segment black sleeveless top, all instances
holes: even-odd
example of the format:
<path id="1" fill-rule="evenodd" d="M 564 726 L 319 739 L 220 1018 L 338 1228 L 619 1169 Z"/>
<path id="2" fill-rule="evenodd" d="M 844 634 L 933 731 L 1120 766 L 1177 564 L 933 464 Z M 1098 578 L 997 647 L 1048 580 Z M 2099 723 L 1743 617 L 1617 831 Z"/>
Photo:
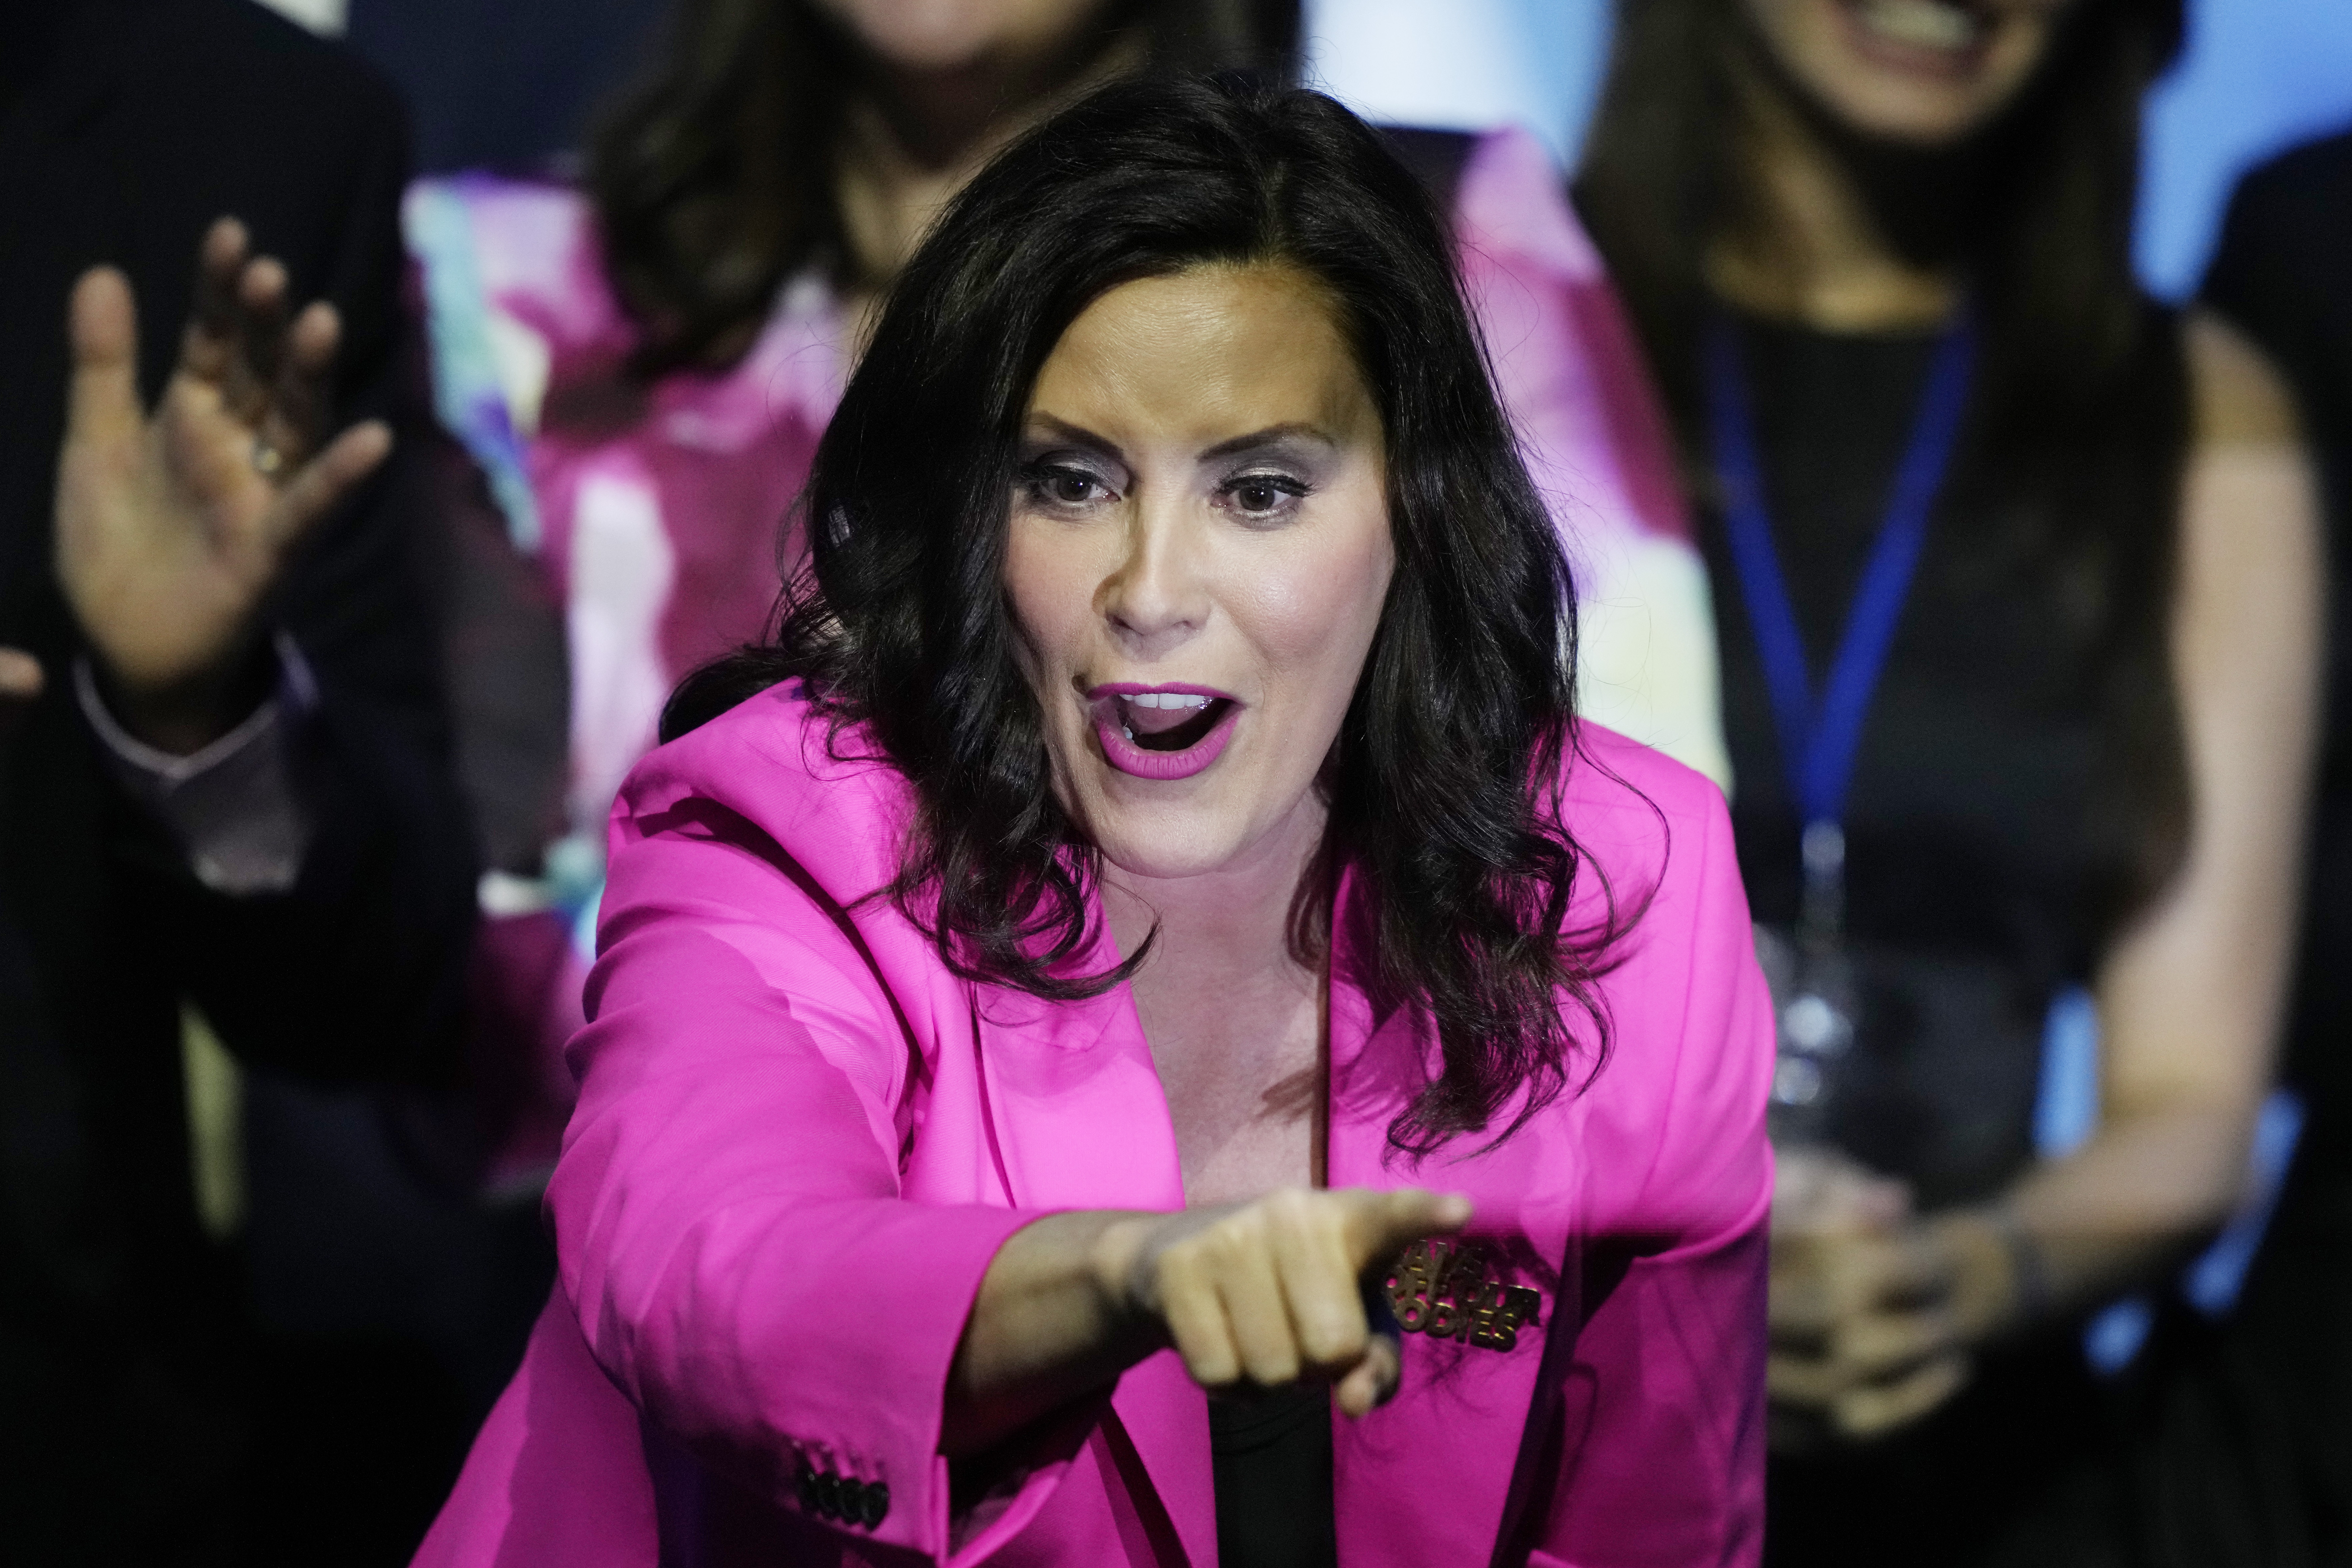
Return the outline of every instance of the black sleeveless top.
<path id="1" fill-rule="evenodd" d="M 1830 1138 L 1875 1168 L 1910 1179 L 1924 1207 L 1980 1198 L 1999 1189 L 2029 1158 L 2043 1018 L 2053 995 L 2092 965 L 2086 826 L 2096 742 L 2093 670 L 2063 632 L 2056 607 L 2024 564 L 2022 535 L 1974 483 L 1965 429 L 1864 727 L 1846 815 L 1846 933 L 1861 978 L 1860 1042 L 1830 1110 Z M 1937 345 L 1934 336 L 1843 336 L 1746 319 L 1738 323 L 1774 539 L 1816 690 L 1843 631 L 1863 567 L 1875 541 Z M 1724 730 L 1735 774 L 1732 811 L 1738 851 L 1755 920 L 1787 931 L 1799 917 L 1801 825 L 1787 784 L 1768 687 L 1720 515 L 1703 506 L 1699 527 L 1719 631 Z"/>

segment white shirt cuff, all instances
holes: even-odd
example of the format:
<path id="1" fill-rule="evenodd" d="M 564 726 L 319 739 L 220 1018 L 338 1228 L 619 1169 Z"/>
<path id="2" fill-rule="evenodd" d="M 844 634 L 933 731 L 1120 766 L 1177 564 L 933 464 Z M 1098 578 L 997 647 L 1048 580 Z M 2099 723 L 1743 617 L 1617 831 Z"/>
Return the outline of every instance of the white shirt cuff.
<path id="1" fill-rule="evenodd" d="M 110 770 L 120 784 L 170 827 L 187 854 L 193 873 L 205 887 L 231 896 L 284 892 L 297 881 L 314 828 L 294 786 L 285 742 L 289 715 L 299 717 L 316 705 L 316 683 L 293 641 L 281 632 L 275 640 L 280 675 L 276 693 L 233 730 L 194 753 L 181 757 L 149 746 L 128 732 L 106 708 L 88 658 L 78 658 L 73 668 L 76 691 L 82 711 L 101 742 Z"/>

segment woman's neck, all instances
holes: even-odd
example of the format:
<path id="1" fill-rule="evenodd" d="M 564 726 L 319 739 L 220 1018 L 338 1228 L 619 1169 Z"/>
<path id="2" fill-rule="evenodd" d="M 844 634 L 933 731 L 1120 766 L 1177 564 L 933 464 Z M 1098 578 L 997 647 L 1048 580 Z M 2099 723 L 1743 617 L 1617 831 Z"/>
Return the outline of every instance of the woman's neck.
<path id="1" fill-rule="evenodd" d="M 1919 260 L 1898 246 L 1856 163 L 1793 104 L 1779 84 L 1752 79 L 1744 85 L 1733 175 L 1746 185 L 1747 197 L 1734 208 L 1734 224 L 1713 241 L 1704 259 L 1707 284 L 1717 295 L 1743 310 L 1835 332 L 1897 331 L 1934 327 L 1948 319 L 1958 301 L 1958 269 L 1948 261 Z M 1935 179 L 1937 173 L 1915 164 L 1906 172 L 1909 180 Z"/>
<path id="2" fill-rule="evenodd" d="M 1323 971 L 1319 963 L 1297 952 L 1292 939 L 1297 896 L 1318 872 L 1326 815 L 1319 805 L 1306 804 L 1233 866 L 1191 878 L 1141 879 L 1107 866 L 1103 879 L 1103 909 L 1122 952 L 1132 953 L 1157 926 L 1153 950 L 1129 987 L 1171 1109 L 1188 1199 L 1196 1204 L 1235 1200 L 1318 1180 L 1315 1115 L 1323 1100 Z"/>
<path id="3" fill-rule="evenodd" d="M 1171 972 L 1223 984 L 1255 984 L 1261 977 L 1306 975 L 1310 968 L 1292 950 L 1294 913 L 1307 879 L 1316 874 L 1328 812 L 1309 799 L 1228 866 L 1196 875 L 1163 878 L 1139 876 L 1108 864 L 1102 877 L 1104 913 L 1122 953 L 1131 953 L 1157 929 L 1153 954 L 1141 973 L 1161 977 Z"/>
<path id="4" fill-rule="evenodd" d="M 1089 57 L 1022 60 L 990 57 L 955 68 L 917 70 L 874 61 L 848 98 L 835 150 L 835 192 L 853 279 L 852 293 L 862 318 L 910 257 L 935 215 L 989 158 L 1024 131 L 1084 92 L 1133 68 L 1141 57 L 1141 40 L 1124 37 Z"/>

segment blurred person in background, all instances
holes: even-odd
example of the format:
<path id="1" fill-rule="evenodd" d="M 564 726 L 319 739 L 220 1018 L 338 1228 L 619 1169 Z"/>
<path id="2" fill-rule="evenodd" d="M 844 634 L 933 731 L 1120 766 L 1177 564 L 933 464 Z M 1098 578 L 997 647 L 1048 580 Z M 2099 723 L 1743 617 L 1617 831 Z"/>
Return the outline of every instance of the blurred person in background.
<path id="1" fill-rule="evenodd" d="M 2203 290 L 2204 300 L 2247 331 L 2276 363 L 2298 395 L 2328 515 L 2330 624 L 2326 716 L 2312 828 L 2303 948 L 2283 1071 L 2309 1104 L 2309 1121 L 2262 1258 L 2248 1279 L 2242 1308 L 2201 1363 L 2200 1407 L 2245 1408 L 2284 1424 L 2299 1483 L 2308 1485 L 2313 1560 L 2336 1562 L 2352 1553 L 2352 598 L 2346 574 L 2352 566 L 2352 134 L 2338 134 L 2291 151 L 2248 175 L 2235 193 Z M 2243 1438 L 2243 1423 L 2215 1435 L 2215 1446 Z"/>
<path id="2" fill-rule="evenodd" d="M 476 869 L 446 753 L 433 639 L 409 568 L 410 488 L 399 438 L 424 423 L 421 401 L 404 397 L 397 202 L 406 174 L 400 112 L 389 91 L 337 51 L 243 0 L 57 0 L 0 13 L 0 1537 L 11 1560 L 47 1564 L 274 1562 L 280 1521 L 302 1501 L 278 1461 L 368 1426 L 369 1410 L 342 1409 L 338 1431 L 292 1433 L 269 1392 L 271 1352 L 246 1311 L 236 1253 L 200 1224 L 183 1066 L 184 1012 L 246 1062 L 320 1079 L 429 1081 L 450 1073 Z M 344 1561 L 339 1538 L 310 1536 L 302 1554 Z"/>
<path id="3" fill-rule="evenodd" d="M 472 174 L 419 184 L 406 215 L 432 310 L 438 407 L 488 482 L 454 490 L 450 640 L 464 768 L 488 847 L 477 1055 L 506 1087 L 495 1182 L 525 1193 L 552 1161 L 572 1091 L 560 1048 L 576 1027 L 609 813 L 620 779 L 651 744 L 663 699 L 696 665 L 763 635 L 800 542 L 786 521 L 873 312 L 932 216 L 992 152 L 1074 94 L 1127 71 L 1243 66 L 1287 74 L 1299 40 L 1295 0 L 988 0 L 917 6 L 870 0 L 683 0 L 658 56 L 593 139 L 581 186 Z M 1631 330 L 1538 142 L 1521 131 L 1399 133 L 1399 147 L 1452 212 L 1462 263 L 1528 459 L 1581 572 L 1584 689 L 1596 716 L 1722 777 L 1709 613 L 1665 435 Z"/>
<path id="4" fill-rule="evenodd" d="M 1781 1017 L 1770 1384 L 1776 1416 L 1769 1555 L 1786 1563 L 2108 1562 L 2182 1498 L 2131 1489 L 2076 1331 L 2091 1310 L 2179 1263 L 2238 1203 L 2272 1069 L 2293 941 L 2317 684 L 2321 563 L 2312 482 L 2289 400 L 2262 353 L 2209 313 L 2162 309 L 2137 288 L 2128 259 L 2140 95 L 2178 41 L 2179 0 L 1647 0 L 1628 6 L 1578 198 L 1639 324 L 1699 490 L 1720 637 L 1738 847 Z M 2044 1037 L 2096 1036 L 2097 1078 L 2065 1130 L 2043 1095 Z"/>

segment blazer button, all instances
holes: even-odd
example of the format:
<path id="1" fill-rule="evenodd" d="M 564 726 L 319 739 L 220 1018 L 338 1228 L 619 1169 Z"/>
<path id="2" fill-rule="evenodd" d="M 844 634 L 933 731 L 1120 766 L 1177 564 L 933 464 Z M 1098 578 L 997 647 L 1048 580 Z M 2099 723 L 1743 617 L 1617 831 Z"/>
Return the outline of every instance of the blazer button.
<path id="1" fill-rule="evenodd" d="M 804 1458 L 797 1479 L 797 1493 L 803 1510 L 813 1513 L 819 1511 L 818 1498 L 818 1473 L 812 1462 Z"/>
<path id="2" fill-rule="evenodd" d="M 889 1489 L 886 1482 L 876 1480 L 864 1487 L 864 1522 L 869 1530 L 878 1527 L 887 1515 L 889 1507 Z"/>
<path id="3" fill-rule="evenodd" d="M 838 1483 L 837 1499 L 840 1518 L 844 1522 L 854 1525 L 861 1521 L 865 1510 L 864 1486 L 854 1478 L 843 1477 Z"/>
<path id="4" fill-rule="evenodd" d="M 820 1514 L 828 1519 L 838 1519 L 840 1515 L 840 1488 L 838 1477 L 831 1470 L 819 1472 L 816 1480 L 816 1506 Z"/>

